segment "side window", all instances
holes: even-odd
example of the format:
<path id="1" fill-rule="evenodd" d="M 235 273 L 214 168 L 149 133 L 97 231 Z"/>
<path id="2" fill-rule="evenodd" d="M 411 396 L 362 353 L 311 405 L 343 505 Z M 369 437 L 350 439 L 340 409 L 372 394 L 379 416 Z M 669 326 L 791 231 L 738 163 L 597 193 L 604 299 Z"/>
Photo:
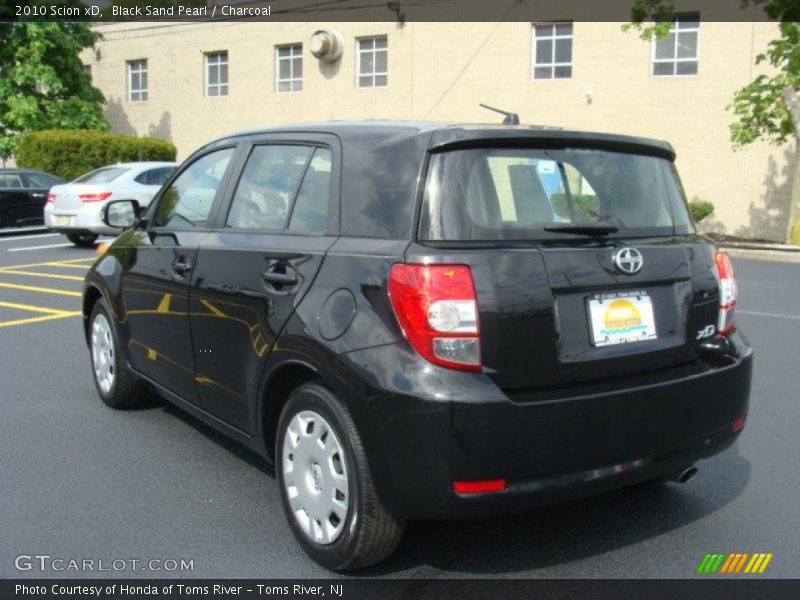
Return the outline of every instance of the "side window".
<path id="1" fill-rule="evenodd" d="M 151 185 L 156 185 L 160 186 L 164 184 L 175 171 L 177 167 L 164 167 L 166 168 L 156 169 L 151 171 L 149 181 Z"/>
<path id="2" fill-rule="evenodd" d="M 600 202 L 597 194 L 589 182 L 579 170 L 569 163 L 562 163 L 566 185 L 562 184 L 559 188 L 551 197 L 554 210 L 561 219 L 566 222 L 583 223 L 594 222 L 598 220 L 600 213 Z M 568 186 L 572 201 L 571 207 L 566 192 L 566 186 Z"/>
<path id="3" fill-rule="evenodd" d="M 529 157 L 493 155 L 487 157 L 476 163 L 470 174 L 466 198 L 467 209 L 473 221 L 481 226 L 494 228 L 511 227 L 527 228 L 561 222 L 584 223 L 597 221 L 600 213 L 600 201 L 594 189 L 580 171 L 569 163 Z"/>
<path id="4" fill-rule="evenodd" d="M 7 188 L 23 188 L 22 182 L 20 178 L 17 174 L 2 174 L 0 177 L 0 187 Z"/>
<path id="5" fill-rule="evenodd" d="M 48 188 L 61 183 L 59 180 L 44 174 L 38 173 L 24 173 L 22 178 L 26 180 L 27 187 L 40 188 Z"/>
<path id="6" fill-rule="evenodd" d="M 202 156 L 183 171 L 161 197 L 154 213 L 153 226 L 187 229 L 206 226 L 215 197 L 234 152 L 234 148 L 225 148 Z"/>
<path id="7" fill-rule="evenodd" d="M 138 175 L 135 179 L 136 182 L 143 185 L 163 185 L 174 171 L 175 167 L 168 167 L 164 168 L 160 168 L 147 170 Z"/>
<path id="8" fill-rule="evenodd" d="M 280 230 L 285 228 L 288 219 L 293 198 L 313 148 L 308 146 L 278 145 L 260 145 L 253 148 L 236 189 L 226 223 L 227 227 L 238 228 Z"/>
<path id="9" fill-rule="evenodd" d="M 292 233 L 319 235 L 324 234 L 328 227 L 328 217 L 331 181 L 332 163 L 331 150 L 321 147 L 316 149 L 305 175 L 293 207 L 291 213 L 288 230 Z"/>

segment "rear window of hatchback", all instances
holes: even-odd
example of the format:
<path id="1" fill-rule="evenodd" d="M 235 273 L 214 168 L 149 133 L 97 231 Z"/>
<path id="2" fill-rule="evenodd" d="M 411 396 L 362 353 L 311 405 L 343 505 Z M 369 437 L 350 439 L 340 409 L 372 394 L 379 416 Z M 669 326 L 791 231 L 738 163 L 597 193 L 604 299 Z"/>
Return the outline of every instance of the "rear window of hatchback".
<path id="1" fill-rule="evenodd" d="M 610 237 L 638 237 L 687 234 L 693 231 L 682 188 L 673 164 L 665 158 L 605 150 L 576 148 L 548 149 L 518 148 L 479 148 L 445 152 L 433 155 L 429 167 L 420 222 L 419 239 L 425 241 L 477 241 L 544 240 L 564 237 L 564 233 L 547 231 L 548 227 L 608 225 L 618 228 Z"/>

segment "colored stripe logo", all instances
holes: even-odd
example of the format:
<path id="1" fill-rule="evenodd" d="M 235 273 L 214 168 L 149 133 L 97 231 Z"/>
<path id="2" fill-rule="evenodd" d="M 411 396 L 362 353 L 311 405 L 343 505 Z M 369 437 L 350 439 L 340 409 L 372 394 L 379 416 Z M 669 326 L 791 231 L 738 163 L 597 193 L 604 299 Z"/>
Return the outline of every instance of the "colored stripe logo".
<path id="1" fill-rule="evenodd" d="M 773 557 L 773 553 L 707 553 L 698 566 L 696 572 L 699 574 L 760 574 L 764 573 L 768 565 Z"/>

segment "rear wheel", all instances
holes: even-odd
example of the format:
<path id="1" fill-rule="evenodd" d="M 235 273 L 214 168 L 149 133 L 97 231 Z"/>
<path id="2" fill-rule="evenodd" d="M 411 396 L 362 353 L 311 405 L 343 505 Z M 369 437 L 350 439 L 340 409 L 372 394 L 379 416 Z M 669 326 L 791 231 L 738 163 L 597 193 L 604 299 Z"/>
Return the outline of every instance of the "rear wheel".
<path id="1" fill-rule="evenodd" d="M 147 389 L 144 383 L 128 369 L 124 355 L 120 347 L 116 327 L 104 300 L 100 299 L 95 303 L 90 317 L 89 330 L 90 351 L 95 383 L 102 400 L 108 405 L 117 409 L 133 407 L 144 403 L 147 398 Z"/>
<path id="2" fill-rule="evenodd" d="M 66 234 L 67 239 L 76 246 L 81 247 L 93 247 L 99 235 L 91 234 L 73 233 L 71 234 Z"/>
<path id="3" fill-rule="evenodd" d="M 348 410 L 340 400 L 325 387 L 316 383 L 307 383 L 296 389 L 290 396 L 280 418 L 276 440 L 276 473 L 281 489 L 284 510 L 296 538 L 307 553 L 318 563 L 332 570 L 352 570 L 375 564 L 390 555 L 399 543 L 404 531 L 404 521 L 394 516 L 385 508 L 376 492 L 360 437 Z"/>

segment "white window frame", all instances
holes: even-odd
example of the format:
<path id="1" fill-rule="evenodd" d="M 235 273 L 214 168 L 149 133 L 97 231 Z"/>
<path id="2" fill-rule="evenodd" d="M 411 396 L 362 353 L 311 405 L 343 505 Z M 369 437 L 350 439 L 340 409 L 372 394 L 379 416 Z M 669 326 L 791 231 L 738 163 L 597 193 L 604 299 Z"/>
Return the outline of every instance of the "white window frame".
<path id="1" fill-rule="evenodd" d="M 552 22 L 540 22 L 532 23 L 531 30 L 531 65 L 530 78 L 538 81 L 559 80 L 572 79 L 574 67 L 574 22 L 570 21 L 556 21 Z M 556 62 L 555 58 L 556 46 L 556 40 L 570 39 L 571 59 L 569 62 Z M 548 40 L 552 42 L 552 48 L 549 62 L 541 63 L 537 63 L 537 41 L 545 41 Z M 555 77 L 555 70 L 559 67 L 570 67 L 570 73 L 569 77 Z M 537 36 L 536 26 L 548 26 L 552 27 L 552 31 L 549 35 Z M 568 34 L 558 34 L 555 28 L 559 25 L 572 25 L 572 32 Z M 536 68 L 550 68 L 550 77 L 546 77 L 536 78 Z"/>
<path id="2" fill-rule="evenodd" d="M 149 66 L 147 58 L 126 61 L 128 101 L 130 103 L 137 103 L 146 102 L 149 98 Z M 147 77 L 147 86 L 133 89 L 133 77 L 135 74 L 140 76 L 140 82 L 142 73 Z M 134 99 L 134 94 L 138 94 L 138 98 Z"/>
<path id="3" fill-rule="evenodd" d="M 217 50 L 203 53 L 204 69 L 204 91 L 206 97 L 217 97 L 229 95 L 229 82 L 230 68 L 229 55 L 227 50 Z M 211 68 L 217 68 L 218 72 L 218 82 L 214 84 L 210 83 L 210 72 Z M 224 82 L 221 82 L 222 65 L 228 67 L 227 76 Z M 217 94 L 211 94 L 210 91 L 213 87 L 217 90 Z M 211 62 L 212 57 L 216 58 L 215 62 Z M 220 57 L 224 56 L 224 60 Z"/>
<path id="4" fill-rule="evenodd" d="M 675 39 L 673 49 L 674 55 L 672 58 L 660 59 L 656 59 L 656 53 L 658 40 L 653 39 L 651 45 L 651 61 L 650 74 L 654 77 L 691 77 L 699 75 L 700 37 L 701 22 L 699 13 L 689 13 L 691 14 L 677 15 L 673 20 L 669 32 L 670 34 L 674 34 Z M 679 32 L 683 33 L 692 32 L 697 33 L 697 40 L 695 56 L 692 58 L 678 58 L 678 48 Z M 682 62 L 692 62 L 697 63 L 697 69 L 695 73 L 677 73 L 677 65 Z M 674 65 L 672 74 L 655 74 L 655 68 L 657 63 L 665 63 Z M 696 27 L 679 29 L 678 25 L 680 18 L 696 18 L 697 22 Z"/>
<path id="5" fill-rule="evenodd" d="M 299 92 L 303 90 L 303 76 L 296 77 L 294 69 L 294 60 L 299 58 L 301 62 L 301 71 L 303 67 L 303 47 L 302 43 L 293 43 L 291 44 L 275 45 L 275 91 L 278 93 L 288 93 Z M 280 73 L 281 61 L 288 61 L 290 73 L 290 78 L 281 78 Z M 280 83 L 289 83 L 290 90 L 280 90 Z M 280 50 L 289 48 L 289 56 L 280 56 Z"/>
<path id="6" fill-rule="evenodd" d="M 356 54 L 357 58 L 356 62 L 355 83 L 357 88 L 366 89 L 388 87 L 388 35 L 384 35 L 365 36 L 356 38 Z M 371 73 L 362 73 L 361 68 L 363 55 L 372 53 L 373 57 L 373 69 Z M 386 53 L 386 71 L 380 71 L 376 70 L 378 52 L 382 52 Z M 386 40 L 386 48 L 375 49 L 375 40 L 382 39 Z M 361 85 L 360 77 L 371 77 L 372 85 Z M 386 84 L 380 85 L 376 85 L 376 76 L 386 76 Z M 361 49 L 361 43 L 370 40 L 373 42 L 372 48 L 366 49 Z"/>

